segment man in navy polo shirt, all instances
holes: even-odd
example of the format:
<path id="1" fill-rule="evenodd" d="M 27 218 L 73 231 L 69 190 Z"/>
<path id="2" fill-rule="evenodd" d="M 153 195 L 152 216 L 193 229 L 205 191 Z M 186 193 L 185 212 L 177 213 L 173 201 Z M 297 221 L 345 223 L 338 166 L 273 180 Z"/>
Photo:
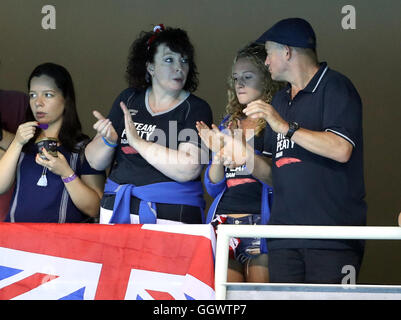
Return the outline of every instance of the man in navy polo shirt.
<path id="1" fill-rule="evenodd" d="M 366 207 L 363 168 L 362 106 L 359 95 L 350 80 L 341 74 L 330 69 L 326 63 L 319 63 L 316 54 L 316 39 L 314 31 L 307 21 L 295 17 L 279 21 L 256 41 L 264 43 L 268 54 L 266 61 L 273 79 L 288 82 L 288 87 L 276 94 L 271 105 L 260 100 L 250 103 L 244 111 L 246 115 L 255 118 L 264 118 L 268 123 L 265 136 L 265 153 L 271 155 L 273 161 L 270 168 L 254 157 L 254 168 L 253 175 L 261 179 L 271 172 L 273 181 L 274 197 L 271 216 L 269 224 L 280 225 L 317 225 L 340 226 L 366 226 Z M 354 266 L 357 275 L 360 268 L 364 247 L 363 241 L 345 240 L 271 239 L 269 243 L 269 268 L 271 281 L 289 283 L 341 283 L 345 275 L 341 270 L 350 270 L 348 266 Z M 235 162 L 247 161 L 251 159 L 245 159 Z"/>

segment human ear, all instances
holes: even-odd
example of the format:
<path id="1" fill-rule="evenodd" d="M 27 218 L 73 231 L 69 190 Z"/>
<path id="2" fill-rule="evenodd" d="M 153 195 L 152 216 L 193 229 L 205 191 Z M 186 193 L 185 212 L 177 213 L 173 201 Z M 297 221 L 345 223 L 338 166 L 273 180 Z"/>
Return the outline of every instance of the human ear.
<path id="1" fill-rule="evenodd" d="M 286 45 L 284 46 L 285 56 L 288 59 L 286 60 L 290 60 L 292 55 L 291 47 L 290 47 Z"/>
<path id="2" fill-rule="evenodd" d="M 153 64 L 148 62 L 146 65 L 146 68 L 150 75 L 153 76 L 154 72 L 154 66 Z"/>

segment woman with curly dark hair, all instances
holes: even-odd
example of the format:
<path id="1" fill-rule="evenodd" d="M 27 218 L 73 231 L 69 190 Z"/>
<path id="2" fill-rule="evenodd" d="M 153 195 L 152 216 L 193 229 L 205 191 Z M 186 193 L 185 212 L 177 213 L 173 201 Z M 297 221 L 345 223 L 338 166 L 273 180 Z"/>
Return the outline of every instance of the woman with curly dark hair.
<path id="1" fill-rule="evenodd" d="M 228 103 L 226 107 L 226 114 L 219 128 L 213 125 L 213 130 L 200 121 L 197 125 L 199 134 L 204 142 L 213 151 L 217 153 L 220 149 L 219 140 L 222 134 L 241 134 L 244 141 L 253 146 L 255 153 L 260 156 L 263 150 L 264 130 L 267 123 L 262 119 L 249 119 L 242 111 L 248 103 L 260 99 L 270 102 L 274 94 L 281 88 L 282 84 L 272 80 L 269 71 L 265 65 L 266 53 L 263 45 L 251 44 L 238 51 L 233 63 L 232 70 L 228 82 Z M 215 199 L 210 208 L 207 220 L 215 226 L 221 223 L 232 224 L 264 224 L 268 223 L 271 201 L 272 189 L 268 184 L 264 183 L 253 177 L 251 169 L 244 166 L 232 168 L 224 165 L 220 159 L 213 159 L 205 173 L 205 185 L 208 192 Z M 269 277 L 267 266 L 267 249 L 265 240 L 254 238 L 234 239 L 230 241 L 231 258 L 229 262 L 228 281 L 241 282 L 268 282 Z"/>
<path id="2" fill-rule="evenodd" d="M 98 134 L 86 148 L 86 154 L 91 165 L 97 169 L 111 168 L 101 205 L 100 223 L 202 223 L 204 219 L 203 211 L 205 206 L 200 176 L 202 170 L 201 157 L 201 145 L 196 129 L 196 121 L 201 120 L 211 124 L 212 114 L 210 107 L 205 101 L 192 94 L 198 86 L 197 70 L 194 58 L 194 49 L 185 31 L 178 28 L 166 28 L 162 25 L 157 25 L 152 32 L 142 32 L 132 45 L 128 59 L 127 76 L 129 87 L 118 96 L 107 118 L 94 110 L 94 116 L 99 120 L 93 125 Z"/>

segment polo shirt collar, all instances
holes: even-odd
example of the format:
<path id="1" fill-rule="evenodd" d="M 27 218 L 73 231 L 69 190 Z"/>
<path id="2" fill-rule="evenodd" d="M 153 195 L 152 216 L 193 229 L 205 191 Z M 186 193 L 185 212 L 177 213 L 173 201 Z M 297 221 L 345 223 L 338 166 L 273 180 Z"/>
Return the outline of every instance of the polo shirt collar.
<path id="1" fill-rule="evenodd" d="M 325 62 L 321 62 L 320 65 L 319 69 L 310 81 L 306 87 L 302 90 L 301 91 L 305 92 L 314 93 L 317 89 L 328 69 L 329 69 L 327 63 Z M 287 93 L 290 93 L 291 91 L 291 86 L 290 83 L 287 89 Z"/>
<path id="2" fill-rule="evenodd" d="M 320 67 L 318 71 L 313 77 L 308 84 L 303 90 L 303 91 L 313 93 L 315 92 L 322 80 L 328 69 L 327 63 L 326 62 L 322 62 L 321 64 L 320 62 Z"/>

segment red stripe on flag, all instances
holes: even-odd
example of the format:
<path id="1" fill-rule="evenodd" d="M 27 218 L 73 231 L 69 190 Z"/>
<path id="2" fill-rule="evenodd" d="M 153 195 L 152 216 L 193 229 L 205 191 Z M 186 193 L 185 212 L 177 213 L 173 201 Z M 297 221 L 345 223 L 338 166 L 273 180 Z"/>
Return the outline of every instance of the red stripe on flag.
<path id="1" fill-rule="evenodd" d="M 121 252 L 121 256 L 117 253 L 115 247 L 107 247 L 103 249 L 103 255 L 106 261 L 114 262 L 109 264 L 104 263 L 100 277 L 97 291 L 95 299 L 99 300 L 124 299 L 130 274 L 132 268 L 143 270 L 181 275 L 190 274 L 214 289 L 214 267 L 213 255 L 210 240 L 206 238 L 192 235 L 153 231 L 144 229 L 134 234 L 130 234 L 130 238 L 126 240 L 125 244 L 126 248 Z"/>
<path id="2" fill-rule="evenodd" d="M 169 294 L 170 293 L 165 292 L 150 290 L 145 290 L 156 300 L 175 300 L 174 297 Z"/>
<path id="3" fill-rule="evenodd" d="M 36 273 L 26 278 L 12 284 L 1 289 L 0 290 L 0 300 L 9 300 L 13 298 L 23 294 L 33 289 L 38 287 L 43 284 L 52 280 L 58 278 L 58 276 L 51 275 L 39 273 Z"/>
<path id="4" fill-rule="evenodd" d="M 104 263 L 101 272 L 95 297 L 96 300 L 124 300 L 127 288 L 128 282 L 130 276 L 131 268 L 128 264 L 116 264 Z M 111 254 L 110 250 L 105 250 L 105 255 Z M 116 255 L 116 260 L 121 258 L 120 255 Z M 130 261 L 130 256 L 126 258 Z"/>

